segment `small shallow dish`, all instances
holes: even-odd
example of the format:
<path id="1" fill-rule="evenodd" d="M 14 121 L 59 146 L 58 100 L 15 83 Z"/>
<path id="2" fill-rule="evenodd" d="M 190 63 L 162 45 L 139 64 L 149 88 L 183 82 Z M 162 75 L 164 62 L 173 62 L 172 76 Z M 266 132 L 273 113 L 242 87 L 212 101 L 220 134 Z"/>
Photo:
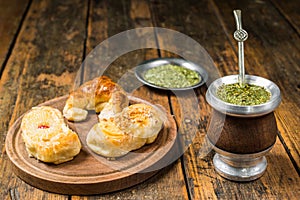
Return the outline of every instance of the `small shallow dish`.
<path id="1" fill-rule="evenodd" d="M 154 59 L 148 60 L 138 65 L 135 70 L 135 74 L 138 80 L 147 85 L 156 88 L 166 90 L 185 90 L 192 89 L 198 87 L 202 85 L 206 82 L 208 78 L 208 74 L 205 69 L 194 63 L 193 62 L 182 59 L 176 58 L 157 58 L 159 59 Z M 157 67 L 162 65 L 166 65 L 167 64 L 177 65 L 197 72 L 201 78 L 200 82 L 194 85 L 188 87 L 174 88 L 164 87 L 153 84 L 145 80 L 144 76 L 145 74 L 149 69 Z"/>

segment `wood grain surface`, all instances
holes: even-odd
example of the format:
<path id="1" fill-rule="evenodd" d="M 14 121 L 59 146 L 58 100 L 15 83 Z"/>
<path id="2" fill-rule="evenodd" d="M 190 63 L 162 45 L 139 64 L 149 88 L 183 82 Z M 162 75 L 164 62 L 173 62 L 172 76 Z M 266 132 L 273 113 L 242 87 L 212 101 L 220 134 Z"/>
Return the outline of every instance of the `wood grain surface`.
<path id="1" fill-rule="evenodd" d="M 0 4 L 0 39 L 1 37 L 0 44 L 1 48 L 0 49 L 0 70 L 1 74 L 5 66 L 10 53 L 14 45 L 15 41 L 17 37 L 15 36 L 17 35 L 19 31 L 25 16 L 27 12 L 27 10 L 30 4 L 29 1 L 23 1 L 14 0 L 10 1 L 1 1 Z"/>
<path id="2" fill-rule="evenodd" d="M 245 154 L 258 153 L 266 150 L 272 147 L 276 141 L 278 129 L 277 131 L 276 120 L 273 112 L 259 117 L 237 117 L 226 115 L 217 111 L 214 108 L 211 114 L 211 123 L 219 124 L 223 124 L 222 129 L 218 130 L 220 126 L 209 125 L 210 129 L 208 130 L 207 137 L 211 143 L 215 145 L 218 148 L 224 151 L 237 154 Z"/>
<path id="3" fill-rule="evenodd" d="M 300 175 L 300 152 L 300 86 L 299 77 L 300 71 L 299 0 L 282 1 L 276 0 L 254 1 L 250 0 L 230 1 L 204 0 L 180 0 L 176 1 L 150 0 L 94 0 L 82 1 L 78 0 L 52 1 L 48 0 L 40 1 L 36 0 L 18 1 L 0 2 L 0 26 L 1 34 L 0 57 L 0 111 L 0 145 L 1 149 L 0 162 L 0 199 L 146 199 L 300 199 Z M 33 106 L 68 93 L 73 87 L 99 74 L 103 73 L 116 81 L 124 78 L 127 82 L 127 90 L 134 95 L 155 104 L 160 104 L 175 117 L 178 128 L 178 141 L 176 151 L 184 151 L 183 156 L 173 164 L 161 170 L 147 181 L 124 190 L 103 195 L 89 196 L 58 195 L 41 190 L 26 184 L 13 173 L 4 145 L 8 129 L 22 114 Z M 206 86 L 180 93 L 162 91 L 139 85 L 134 75 L 134 67 L 144 60 L 160 57 L 176 57 L 181 56 L 163 49 L 169 40 L 153 32 L 145 42 L 156 45 L 157 48 L 141 49 L 126 53 L 115 60 L 104 70 L 105 65 L 99 62 L 96 68 L 81 66 L 83 60 L 92 55 L 93 49 L 106 40 L 115 35 L 134 28 L 149 27 L 160 27 L 180 32 L 196 41 L 208 52 L 214 63 L 211 70 L 218 73 L 209 73 L 212 80 L 220 76 L 237 74 L 237 44 L 232 36 L 235 29 L 235 24 L 232 11 L 237 8 L 242 10 L 243 27 L 250 35 L 245 44 L 245 65 L 247 74 L 259 75 L 276 83 L 282 92 L 282 102 L 274 113 L 279 131 L 276 143 L 271 151 L 267 154 L 268 166 L 266 173 L 259 180 L 241 184 L 224 179 L 215 172 L 212 162 L 214 153 L 205 141 L 212 110 L 205 101 Z"/>
<path id="4" fill-rule="evenodd" d="M 74 79 L 76 72 L 80 65 L 84 46 L 84 38 L 86 11 L 87 5 L 81 1 L 66 1 L 62 2 L 46 1 L 32 1 L 18 35 L 10 56 L 1 76 L 0 90 L 1 92 L 1 111 L 5 110 L 5 112 L 1 112 L 1 130 L 5 131 L 1 136 L 1 148 L 4 153 L 4 142 L 8 126 L 11 126 L 18 117 L 33 106 L 55 97 L 65 95 L 69 91 Z M 1 196 L 8 198 L 35 199 L 45 198 L 48 199 L 55 198 L 54 194 L 44 192 L 28 185 L 13 175 L 12 168 L 6 156 L 2 159 L 1 155 L 2 168 L 4 173 L 1 179 Z M 68 198 L 66 196 L 61 198 Z"/>
<path id="5" fill-rule="evenodd" d="M 221 1 L 179 1 L 175 4 L 168 2 L 162 1 L 155 5 L 154 9 L 158 19 L 157 25 L 181 31 L 197 40 L 208 51 L 222 75 L 236 74 L 238 70 L 237 59 L 237 45 L 232 36 L 235 29 L 235 25 L 232 11 L 233 7 L 242 9 L 243 15 L 243 28 L 249 32 L 249 37 L 245 44 L 245 59 L 246 73 L 253 74 L 257 74 L 272 80 L 279 80 L 275 84 L 285 83 L 279 87 L 284 88 L 289 85 L 290 92 L 285 91 L 283 95 L 283 101 L 279 108 L 275 111 L 275 116 L 282 115 L 284 110 L 287 111 L 283 113 L 291 112 L 291 108 L 282 108 L 291 104 L 290 100 L 286 105 L 286 98 L 296 100 L 295 96 L 299 95 L 299 87 L 297 90 L 297 78 L 292 76 L 299 74 L 293 72 L 300 69 L 291 69 L 298 64 L 288 64 L 299 61 L 299 55 L 292 54 L 286 55 L 292 60 L 289 61 L 277 54 L 284 50 L 284 54 L 289 52 L 286 47 L 278 46 L 282 40 L 289 43 L 288 47 L 295 48 L 294 52 L 299 52 L 299 36 L 295 33 L 291 31 L 292 40 L 288 41 L 284 38 L 279 39 L 282 32 L 272 35 L 273 40 L 269 39 L 270 31 L 275 32 L 273 25 L 274 17 L 280 19 L 280 15 L 273 6 L 273 12 L 269 11 L 271 6 L 269 2 L 239 1 L 233 1 L 229 2 Z M 277 118 L 277 122 L 279 129 L 279 137 L 272 151 L 268 154 L 267 158 L 269 163 L 266 174 L 260 179 L 254 182 L 243 184 L 228 182 L 218 176 L 213 169 L 212 158 L 212 153 L 207 154 L 207 156 L 201 157 L 202 152 L 206 155 L 206 144 L 203 136 L 207 133 L 210 110 L 202 96 L 205 92 L 205 88 L 200 88 L 199 95 L 200 119 L 194 116 L 199 116 L 196 112 L 187 121 L 180 132 L 190 133 L 190 124 L 196 124 L 199 128 L 193 131 L 197 135 L 189 149 L 184 155 L 184 167 L 187 178 L 187 182 L 192 199 L 206 199 L 210 198 L 231 199 L 251 199 L 287 198 L 296 199 L 299 195 L 297 183 L 299 180 L 299 163 L 295 167 L 295 162 L 299 162 L 299 150 L 293 151 L 299 143 L 299 125 L 294 124 L 294 120 L 300 119 L 295 112 L 289 116 Z M 284 126 L 294 130 L 289 132 L 282 129 L 280 124 L 288 119 L 291 124 Z M 283 135 L 289 133 L 293 135 L 286 138 L 292 138 L 292 141 L 286 140 L 281 145 Z M 299 105 L 293 104 L 294 111 L 299 110 Z M 291 152 L 294 156 L 291 160 L 287 152 Z M 172 108 L 179 107 L 174 100 Z M 277 42 L 277 48 L 269 47 Z M 280 73 L 286 70 L 294 74 Z M 287 64 L 274 63 L 280 60 Z M 279 59 L 274 60 L 274 52 Z M 286 147 L 287 141 L 292 150 Z M 197 33 L 193 27 L 199 27 Z M 175 12 L 180 9 L 180 16 Z M 272 74 L 283 77 L 272 77 Z M 285 190 L 283 185 L 289 185 Z M 285 25 L 284 19 L 280 24 Z M 179 110 L 175 115 L 178 117 Z M 256 39 L 261 41 L 255 43 Z M 200 28 L 205 26 L 205 30 Z M 189 141 L 187 137 L 184 141 Z M 290 70 L 286 69 L 291 66 Z M 261 20 L 259 16 L 263 16 Z M 264 14 L 263 11 L 268 13 Z"/>

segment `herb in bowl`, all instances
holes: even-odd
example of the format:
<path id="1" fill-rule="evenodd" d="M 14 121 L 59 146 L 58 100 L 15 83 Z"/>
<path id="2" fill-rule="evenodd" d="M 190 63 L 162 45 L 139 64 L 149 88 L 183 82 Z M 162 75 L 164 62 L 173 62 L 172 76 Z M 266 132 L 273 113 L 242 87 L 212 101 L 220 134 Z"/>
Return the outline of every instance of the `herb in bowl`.
<path id="1" fill-rule="evenodd" d="M 144 79 L 150 83 L 151 83 L 158 86 L 169 88 L 180 88 L 189 87 L 197 84 L 201 81 L 201 77 L 196 71 L 177 65 L 169 64 L 165 64 L 167 65 L 163 65 L 149 69 L 144 75 Z"/>
<path id="2" fill-rule="evenodd" d="M 229 103 L 237 105 L 257 105 L 265 103 L 270 100 L 271 95 L 269 91 L 268 91 L 263 87 L 255 85 L 249 84 L 244 84 L 242 88 L 239 83 L 236 83 L 232 84 L 224 84 L 220 86 L 217 90 L 217 96 L 222 100 Z"/>

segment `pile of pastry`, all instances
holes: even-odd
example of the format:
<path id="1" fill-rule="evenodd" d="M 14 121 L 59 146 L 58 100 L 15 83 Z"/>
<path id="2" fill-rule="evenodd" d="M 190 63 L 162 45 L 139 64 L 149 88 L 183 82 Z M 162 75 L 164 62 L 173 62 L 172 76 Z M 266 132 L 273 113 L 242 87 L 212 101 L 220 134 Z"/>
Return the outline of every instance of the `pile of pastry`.
<path id="1" fill-rule="evenodd" d="M 161 110 L 147 104 L 138 103 L 130 105 L 128 97 L 125 91 L 121 87 L 106 76 L 101 76 L 85 83 L 77 89 L 70 93 L 64 107 L 62 112 L 55 108 L 48 106 L 43 106 L 35 107 L 25 114 L 21 123 L 21 130 L 26 149 L 30 156 L 32 156 L 44 162 L 59 164 L 73 159 L 80 152 L 82 145 L 77 133 L 69 128 L 65 122 L 65 118 L 70 121 L 77 122 L 86 120 L 89 110 L 95 110 L 98 115 L 98 121 L 90 130 L 86 138 L 87 146 L 94 152 L 102 156 L 109 157 L 119 157 L 124 155 L 133 150 L 139 149 L 143 146 L 154 142 L 163 126 L 165 119 L 165 115 Z"/>

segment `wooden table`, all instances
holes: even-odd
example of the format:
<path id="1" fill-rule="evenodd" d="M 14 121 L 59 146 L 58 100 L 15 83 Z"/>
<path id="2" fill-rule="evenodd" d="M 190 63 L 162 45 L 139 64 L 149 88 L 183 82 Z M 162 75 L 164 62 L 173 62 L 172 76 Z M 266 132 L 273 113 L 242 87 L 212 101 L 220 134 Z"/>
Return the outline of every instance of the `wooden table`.
<path id="1" fill-rule="evenodd" d="M 300 199 L 300 181 L 299 174 L 300 158 L 299 154 L 300 146 L 300 53 L 300 29 L 299 0 L 284 1 L 276 0 L 245 0 L 241 1 L 191 0 L 168 1 L 156 0 L 124 0 L 120 1 L 68 0 L 62 1 L 54 0 L 15 0 L 5 1 L 1 0 L 0 5 L 0 104 L 1 132 L 0 137 L 1 151 L 0 162 L 1 176 L 0 193 L 1 199 Z M 60 195 L 40 190 L 25 183 L 13 173 L 11 164 L 5 150 L 5 139 L 9 128 L 19 116 L 35 105 L 66 94 L 70 91 L 75 80 L 85 82 L 93 72 L 86 70 L 79 80 L 76 75 L 84 59 L 97 45 L 116 34 L 135 28 L 150 27 L 162 27 L 180 32 L 193 39 L 203 46 L 212 58 L 221 76 L 238 73 L 237 56 L 237 44 L 232 35 L 236 27 L 232 12 L 236 8 L 241 9 L 243 14 L 243 28 L 250 34 L 245 46 L 245 59 L 246 73 L 262 76 L 275 82 L 280 88 L 282 95 L 282 102 L 275 112 L 279 132 L 275 146 L 267 156 L 268 166 L 266 173 L 258 180 L 245 183 L 232 182 L 221 177 L 215 172 L 212 162 L 213 151 L 201 158 L 198 154 L 207 131 L 211 110 L 205 100 L 206 85 L 183 94 L 187 100 L 191 92 L 196 94 L 199 103 L 200 118 L 193 118 L 199 114 L 195 112 L 182 113 L 178 104 L 178 96 L 170 92 L 164 92 L 145 86 L 140 87 L 131 93 L 136 96 L 162 105 L 174 115 L 178 124 L 178 135 L 182 138 L 184 143 L 191 143 L 185 153 L 172 164 L 166 167 L 145 182 L 121 191 L 95 196 L 80 196 Z M 111 64 L 104 73 L 116 81 L 143 60 L 160 57 L 178 57 L 174 53 L 163 50 L 164 40 L 158 38 L 155 42 L 156 48 L 136 50 L 122 55 Z M 196 137 L 190 139 L 186 133 L 195 133 Z"/>

